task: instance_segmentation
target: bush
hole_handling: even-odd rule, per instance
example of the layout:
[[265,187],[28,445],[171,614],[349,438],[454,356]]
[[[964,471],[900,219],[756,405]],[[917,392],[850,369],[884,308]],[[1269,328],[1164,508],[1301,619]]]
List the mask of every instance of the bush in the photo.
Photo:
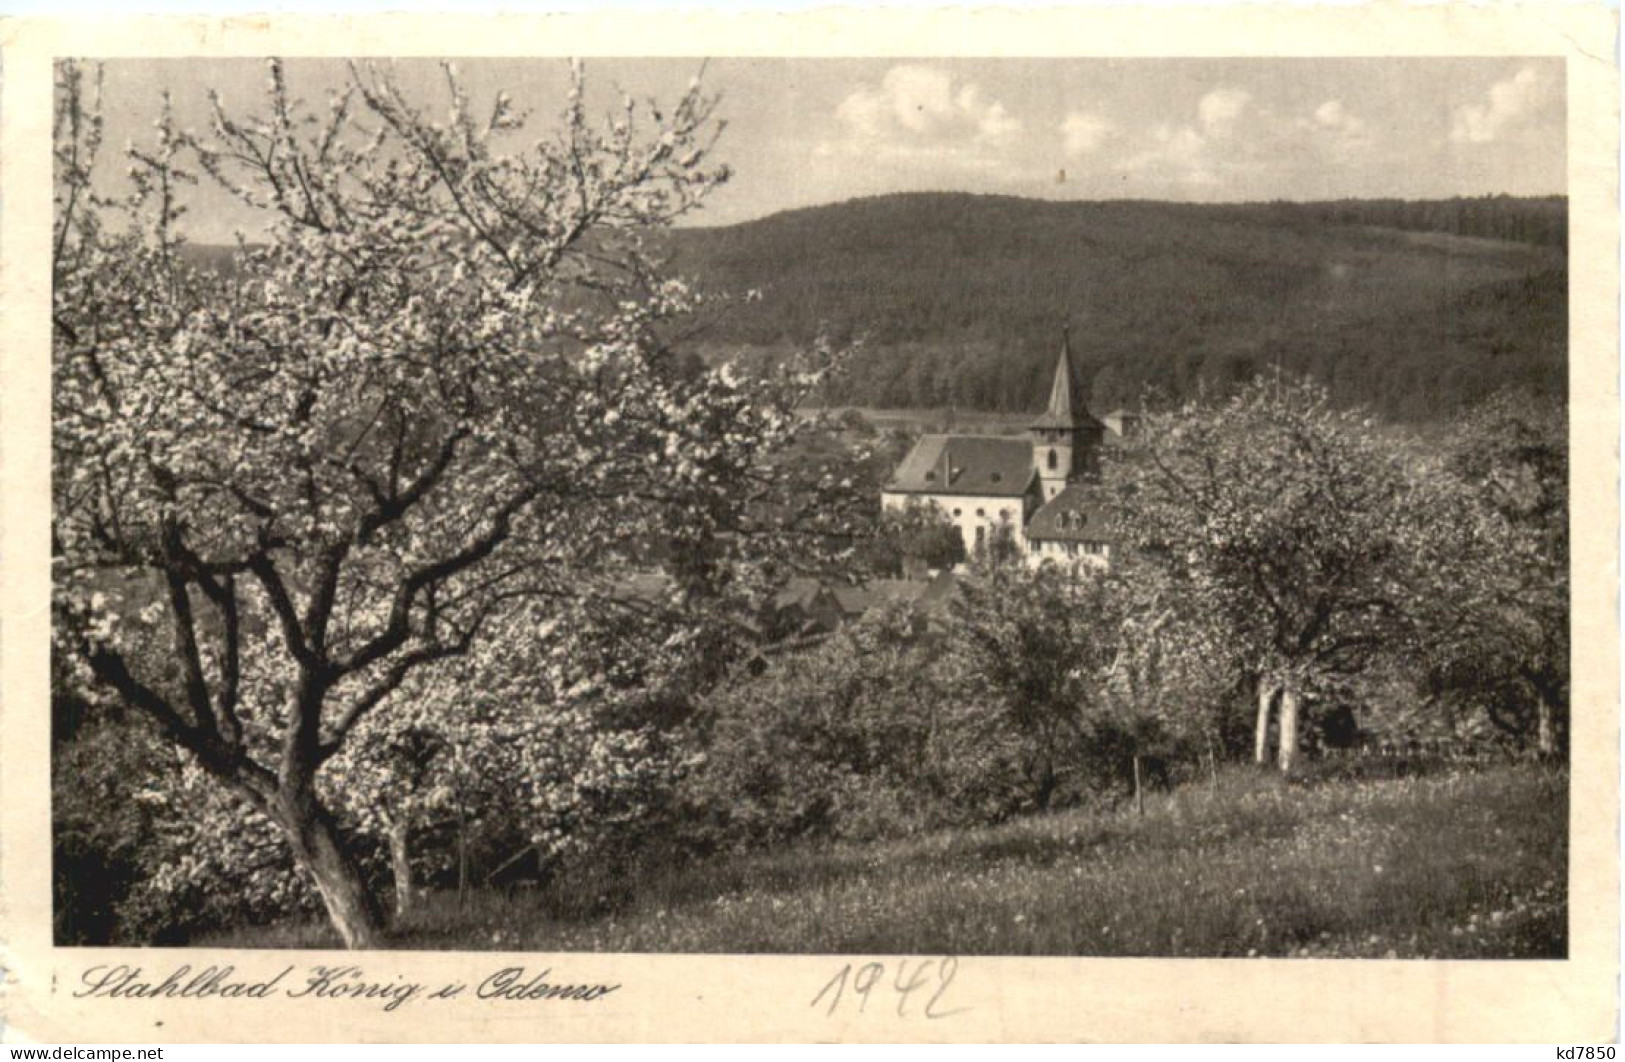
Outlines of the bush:
[[705,706],[706,756],[685,789],[687,800],[701,812],[704,847],[760,847],[802,838],[896,836],[952,817],[944,758],[944,670],[951,668],[905,611],[888,609],[836,634],[816,649],[778,658],[764,673],[728,684],[711,696]]

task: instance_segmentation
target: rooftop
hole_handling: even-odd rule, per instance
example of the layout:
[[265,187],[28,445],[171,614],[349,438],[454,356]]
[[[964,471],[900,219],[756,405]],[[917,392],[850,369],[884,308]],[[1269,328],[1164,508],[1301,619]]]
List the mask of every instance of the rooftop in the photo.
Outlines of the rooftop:
[[927,613],[938,611],[951,598],[957,583],[956,577],[950,571],[941,571],[930,579],[875,579],[861,586],[834,586],[831,591],[844,613],[856,617],[871,608],[887,603],[907,605]]
[[1072,483],[1034,513],[1024,533],[1029,540],[1068,542],[1112,542],[1115,536],[1111,532],[1106,510],[1100,502],[1097,491],[1086,485]]
[[899,466],[892,480],[885,488],[888,492],[1013,497],[1024,495],[1034,475],[1032,444],[1028,439],[1018,437],[957,435],[927,435],[922,437]]
[[1101,426],[1088,410],[1087,399],[1083,386],[1074,369],[1070,352],[1069,332],[1063,331],[1063,342],[1057,361],[1046,411],[1031,425],[1035,429],[1058,429]]

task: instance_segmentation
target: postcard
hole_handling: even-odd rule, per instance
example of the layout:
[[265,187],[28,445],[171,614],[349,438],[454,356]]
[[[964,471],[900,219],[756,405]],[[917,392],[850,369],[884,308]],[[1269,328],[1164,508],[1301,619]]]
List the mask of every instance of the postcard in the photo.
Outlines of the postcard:
[[726,1040],[1441,1041],[1597,1042],[1617,1034],[1619,909],[1617,12],[1575,7],[1376,6],[1074,9],[14,20],[0,26],[4,308],[0,1031],[17,1042]]

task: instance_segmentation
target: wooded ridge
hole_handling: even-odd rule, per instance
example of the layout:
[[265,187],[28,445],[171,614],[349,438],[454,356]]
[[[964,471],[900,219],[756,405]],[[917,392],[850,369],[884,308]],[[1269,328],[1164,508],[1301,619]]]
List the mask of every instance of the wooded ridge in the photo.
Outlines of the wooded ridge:
[[1329,386],[1339,403],[1368,405],[1393,418],[1432,421],[1504,387],[1561,396],[1566,384],[1567,199],[1494,197],[1416,202],[1364,200],[1317,203],[1193,204],[1136,201],[1060,202],[961,194],[905,194],[792,211],[728,227],[678,229],[665,234],[674,270],[721,294],[761,293],[758,300],[735,299],[704,333],[711,355],[772,362],[824,329],[836,339],[864,337],[864,351],[829,394],[831,403],[900,408],[1026,409],[1041,390],[1064,321],[1097,410],[1134,404],[1150,388],[1178,401],[1204,388],[1223,390],[1269,366],[1310,373]]

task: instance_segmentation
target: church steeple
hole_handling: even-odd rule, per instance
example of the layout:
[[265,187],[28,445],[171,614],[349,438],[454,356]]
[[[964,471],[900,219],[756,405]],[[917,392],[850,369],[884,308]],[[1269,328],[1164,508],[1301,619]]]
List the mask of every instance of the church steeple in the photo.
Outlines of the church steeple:
[[1094,476],[1098,471],[1098,451],[1103,435],[1103,426],[1090,414],[1082,385],[1074,368],[1070,345],[1069,328],[1063,327],[1062,343],[1055,368],[1046,409],[1030,427],[1034,449],[1034,462],[1042,484],[1043,500],[1049,501],[1071,481]]
[[1069,327],[1063,326],[1062,344],[1056,365],[1046,411],[1032,427],[1037,428],[1074,428],[1093,420],[1089,414],[1081,385],[1073,368],[1070,347]]

